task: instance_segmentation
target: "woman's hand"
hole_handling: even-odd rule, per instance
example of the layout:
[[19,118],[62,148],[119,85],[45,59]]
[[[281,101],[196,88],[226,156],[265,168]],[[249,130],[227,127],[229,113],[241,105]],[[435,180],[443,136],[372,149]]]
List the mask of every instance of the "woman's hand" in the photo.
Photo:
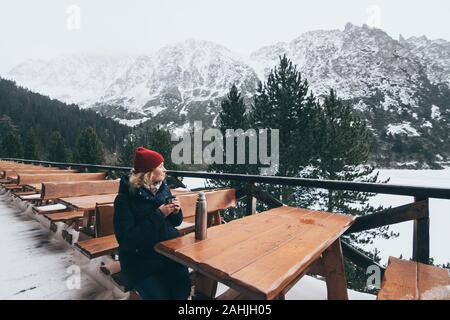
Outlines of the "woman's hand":
[[178,198],[174,198],[172,201],[173,206],[174,204],[174,209],[173,213],[178,213],[180,209],[180,204]]
[[171,203],[167,204],[164,204],[159,207],[159,209],[165,217],[173,213],[175,209],[175,204]]

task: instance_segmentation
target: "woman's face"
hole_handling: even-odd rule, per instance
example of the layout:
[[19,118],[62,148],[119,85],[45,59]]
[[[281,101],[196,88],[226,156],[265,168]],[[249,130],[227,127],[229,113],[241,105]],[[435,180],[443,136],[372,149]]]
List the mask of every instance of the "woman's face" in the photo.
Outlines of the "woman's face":
[[164,166],[164,162],[163,161],[158,167],[153,170],[153,175],[152,177],[154,182],[159,182],[164,180],[166,175],[166,170]]

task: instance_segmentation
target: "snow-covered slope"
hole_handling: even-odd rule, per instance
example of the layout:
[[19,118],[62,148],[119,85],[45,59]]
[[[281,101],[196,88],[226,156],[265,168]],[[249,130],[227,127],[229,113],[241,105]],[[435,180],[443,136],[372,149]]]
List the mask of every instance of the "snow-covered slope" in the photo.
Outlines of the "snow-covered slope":
[[413,53],[415,57],[419,59],[423,66],[425,66],[428,77],[434,83],[446,83],[450,86],[450,42],[442,39],[431,40],[424,36],[420,37],[412,37],[405,40],[403,37],[400,37],[399,42]]

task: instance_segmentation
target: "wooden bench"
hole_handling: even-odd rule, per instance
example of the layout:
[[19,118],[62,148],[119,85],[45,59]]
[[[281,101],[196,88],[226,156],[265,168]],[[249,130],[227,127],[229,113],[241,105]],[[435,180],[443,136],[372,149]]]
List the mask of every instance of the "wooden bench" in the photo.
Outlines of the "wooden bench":
[[[106,180],[102,181],[86,181],[64,182],[46,182],[42,184],[42,190],[39,198],[46,201],[51,200],[55,200],[60,197],[83,196],[87,196],[109,194],[117,190],[119,185],[119,180]],[[50,226],[50,230],[56,232],[57,229],[56,222],[62,222],[71,225],[76,221],[81,220],[85,217],[85,212],[82,210],[71,210],[62,212],[43,214],[51,222]]]
[[42,183],[41,194],[43,200],[52,200],[60,198],[73,197],[93,195],[112,194],[118,192],[119,184],[120,180],[107,180],[91,181],[47,182]]
[[56,174],[55,172],[51,174],[25,174],[19,175],[17,180],[17,184],[22,185],[37,183],[49,182],[62,181],[76,181],[105,180],[106,176],[106,173],[60,173]]
[[71,220],[75,220],[80,219],[84,217],[84,212],[82,211],[62,211],[64,212],[51,213],[47,213],[43,215],[50,221],[55,223],[56,222],[67,222]]
[[389,257],[388,267],[385,271],[381,289],[378,294],[377,299],[380,300],[450,300],[450,270],[424,264],[412,261],[401,260],[393,257]]
[[[114,253],[117,251],[119,245],[115,237],[113,224],[114,208],[113,204],[104,204],[97,206],[95,218],[96,225],[95,228],[96,238],[80,241],[75,243],[75,247],[79,249],[84,255],[90,259]],[[185,234],[187,232],[192,232],[194,228],[192,223],[184,222],[179,226],[177,228],[181,234]]]
[[31,166],[25,167],[11,166],[5,167],[7,166],[2,166],[0,169],[0,177],[5,179],[8,175],[17,176],[19,171],[20,172],[27,173],[36,172],[40,172],[45,173],[47,172],[68,171],[76,172],[76,170],[65,170],[57,168],[47,167]]
[[77,173],[77,170],[66,170],[55,168],[48,168],[44,169],[12,169],[4,170],[3,172],[3,176],[6,177],[16,177],[21,174],[46,174],[71,173]]

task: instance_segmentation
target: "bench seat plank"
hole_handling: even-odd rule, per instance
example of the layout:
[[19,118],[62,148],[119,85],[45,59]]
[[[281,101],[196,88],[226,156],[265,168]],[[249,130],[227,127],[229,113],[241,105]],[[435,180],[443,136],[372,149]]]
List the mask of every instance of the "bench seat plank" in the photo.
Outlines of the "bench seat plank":
[[381,300],[435,300],[439,299],[450,300],[450,275],[449,270],[412,261],[408,261],[389,256],[388,268],[387,266],[381,288],[376,299]]
[[82,211],[67,211],[63,212],[59,212],[55,213],[44,214],[45,217],[52,222],[66,222],[66,221],[82,219],[84,216],[84,212]]
[[[114,234],[110,235],[96,238],[80,241],[74,244],[76,248],[77,248],[85,255],[90,259],[109,254],[115,252],[118,248],[119,245]],[[182,233],[193,230],[194,228],[194,224],[185,222],[183,222],[176,228]]]

